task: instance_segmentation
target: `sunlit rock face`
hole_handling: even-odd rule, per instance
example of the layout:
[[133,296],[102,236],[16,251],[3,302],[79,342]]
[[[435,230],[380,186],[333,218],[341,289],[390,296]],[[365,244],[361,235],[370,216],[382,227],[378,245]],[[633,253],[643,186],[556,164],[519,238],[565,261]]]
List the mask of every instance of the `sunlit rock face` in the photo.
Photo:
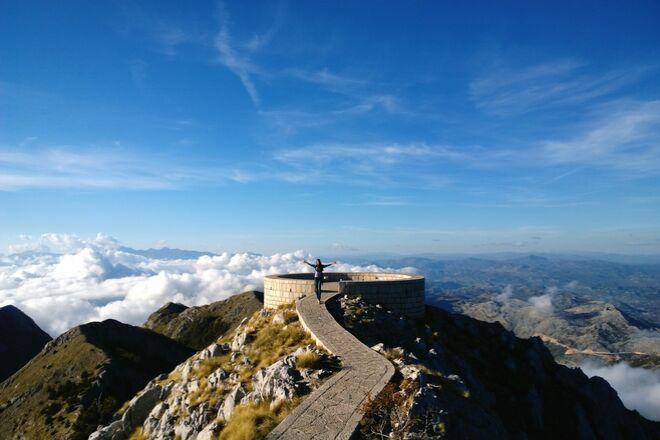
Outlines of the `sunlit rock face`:
[[363,342],[392,360],[400,374],[383,396],[367,408],[365,434],[375,431],[385,435],[436,436],[450,438],[509,438],[513,435],[530,438],[657,438],[660,433],[660,424],[645,419],[635,412],[626,409],[614,390],[600,377],[589,378],[579,370],[557,364],[539,338],[519,339],[497,323],[486,323],[461,315],[456,315],[428,306],[424,318],[415,320],[398,315],[379,305],[372,305],[355,298],[346,297],[331,306],[333,315]]

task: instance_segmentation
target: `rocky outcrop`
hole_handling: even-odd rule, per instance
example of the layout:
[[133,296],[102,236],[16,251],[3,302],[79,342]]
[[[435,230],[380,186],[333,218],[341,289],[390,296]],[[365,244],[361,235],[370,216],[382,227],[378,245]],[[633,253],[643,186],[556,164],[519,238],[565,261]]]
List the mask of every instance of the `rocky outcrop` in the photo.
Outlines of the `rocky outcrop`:
[[529,301],[510,297],[505,301],[486,295],[473,297],[457,306],[462,313],[479,320],[500,323],[520,337],[540,336],[551,350],[556,360],[566,365],[575,366],[587,360],[594,362],[613,363],[625,361],[632,365],[656,368],[660,367],[660,331],[652,328],[642,329],[635,326],[635,321],[628,317],[613,305],[602,301],[582,300],[572,294],[555,292],[550,296],[554,310],[544,310],[534,306]]
[[143,326],[173,339],[196,350],[201,350],[223,335],[233,330],[244,318],[249,317],[263,307],[263,292],[249,291],[206,305],[189,308],[182,304],[168,303],[150,316]]
[[[299,323],[290,318],[284,320],[282,312],[260,310],[249,320],[243,320],[233,333],[224,340],[214,342],[176,367],[169,375],[160,377],[150,382],[139,394],[130,401],[124,414],[92,434],[89,440],[114,440],[125,439],[138,429],[150,439],[169,439],[178,438],[182,440],[213,438],[229,423],[238,407],[266,403],[274,412],[283,404],[288,405],[318,387],[322,379],[332,373],[330,356],[310,344]],[[272,357],[272,352],[286,343],[292,336],[296,338],[285,354],[262,367],[258,366]],[[305,355],[319,360],[308,368],[301,366],[299,361]]]
[[0,363],[0,383],[17,371],[41,350],[52,338],[40,328],[36,324],[33,320],[19,309],[11,305],[0,307],[0,357],[2,360]]
[[602,379],[595,377],[590,379],[579,370],[558,365],[539,338],[519,339],[499,324],[486,323],[429,307],[423,320],[413,321],[354,298],[345,298],[334,304],[333,315],[348,329],[364,342],[392,360],[400,374],[399,380],[387,387],[378,397],[365,406],[366,422],[362,432],[367,436],[391,435],[409,438],[545,438],[616,439],[625,438],[648,439],[660,438],[660,424],[646,420],[636,412],[625,408],[612,388]]

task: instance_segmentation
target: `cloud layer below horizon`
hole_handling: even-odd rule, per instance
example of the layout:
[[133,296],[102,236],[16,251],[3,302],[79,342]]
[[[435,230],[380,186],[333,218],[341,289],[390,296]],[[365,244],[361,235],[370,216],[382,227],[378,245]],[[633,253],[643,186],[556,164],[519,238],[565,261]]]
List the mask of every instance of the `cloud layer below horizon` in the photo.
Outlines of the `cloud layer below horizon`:
[[617,392],[625,407],[629,409],[635,409],[645,418],[656,421],[660,421],[660,372],[653,370],[632,367],[623,362],[608,366],[598,365],[588,362],[579,366],[588,377],[599,376],[606,380]]
[[[208,304],[247,290],[262,290],[264,275],[286,272],[308,272],[312,269],[300,260],[313,258],[303,250],[267,255],[248,253],[205,255],[195,259],[155,259],[133,253],[111,237],[101,234],[88,241],[74,235],[60,234],[45,234],[35,239],[27,238],[20,244],[9,248],[13,254],[0,257],[0,306],[12,304],[26,313],[43,329],[54,337],[79,324],[112,318],[130,324],[141,325],[150,314],[169,301],[182,303],[189,306]],[[338,262],[336,269],[342,271],[376,271],[382,269],[376,266],[356,266]]]

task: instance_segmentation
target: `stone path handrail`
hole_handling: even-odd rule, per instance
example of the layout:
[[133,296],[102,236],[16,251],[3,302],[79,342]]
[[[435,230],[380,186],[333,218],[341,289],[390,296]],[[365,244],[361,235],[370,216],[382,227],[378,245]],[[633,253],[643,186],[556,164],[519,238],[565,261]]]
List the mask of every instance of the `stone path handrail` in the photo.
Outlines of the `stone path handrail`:
[[336,292],[323,292],[324,304],[319,306],[314,295],[309,295],[296,303],[296,307],[301,323],[317,342],[317,343],[342,360],[343,368],[303,401],[297,408],[266,437],[270,440],[350,439],[362,418],[360,408],[368,396],[375,397],[391,379],[395,371],[391,363],[376,352],[365,345],[337,323],[327,309],[325,304],[340,294]]

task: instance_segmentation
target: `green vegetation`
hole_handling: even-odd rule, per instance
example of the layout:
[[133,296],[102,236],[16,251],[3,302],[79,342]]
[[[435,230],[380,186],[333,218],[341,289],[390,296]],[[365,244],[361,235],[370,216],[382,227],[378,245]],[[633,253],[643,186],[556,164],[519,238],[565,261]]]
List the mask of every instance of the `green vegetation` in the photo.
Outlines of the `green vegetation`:
[[209,345],[214,341],[232,331],[244,317],[248,317],[263,307],[263,293],[251,291],[232,296],[227,299],[202,306],[188,308],[180,304],[169,303],[151,315],[145,323],[144,327],[169,337],[185,345],[198,351]]
[[215,371],[219,368],[221,368],[229,363],[231,358],[231,353],[228,352],[220,356],[210,358],[203,360],[197,368],[195,374],[198,377],[204,377]]
[[73,329],[63,335],[47,347],[0,387],[0,405],[7,405],[0,417],[0,438],[63,438],[75,440],[86,439],[99,425],[109,420],[125,400],[129,399],[153,377],[172,368],[190,354],[190,350],[169,339],[150,331],[110,320],[99,323],[90,323]]
[[80,425],[76,423],[82,407],[78,394],[88,388],[91,382],[91,378],[106,359],[102,352],[94,347],[80,335],[63,344],[59,344],[46,353],[40,353],[20,371],[5,382],[5,386],[0,389],[0,405],[17,396],[29,395],[29,397],[7,408],[2,414],[0,425],[0,438],[14,438],[16,432],[21,432],[28,438],[46,438],[63,434],[68,438],[75,438],[76,431]]
[[[212,404],[219,402],[230,389],[221,386],[214,389],[208,385],[206,377],[220,367],[226,372],[237,372],[242,387],[248,392],[252,390],[252,378],[257,371],[270,365],[283,356],[290,354],[298,348],[305,345],[312,345],[313,341],[299,324],[297,315],[292,305],[280,307],[275,313],[281,314],[283,323],[273,323],[272,314],[255,313],[242,329],[248,333],[247,341],[242,354],[232,361],[232,353],[228,352],[223,355],[202,360],[195,370],[194,374],[199,380],[199,388],[190,396],[191,408],[203,402],[208,402]],[[235,337],[235,331],[225,335],[216,342],[220,344],[228,343]]]
[[[293,305],[287,305],[275,310],[261,310],[253,314],[249,320],[233,331],[225,334],[215,341],[219,345],[231,343],[237,335],[245,334],[245,342],[240,351],[227,352],[213,358],[199,359],[193,357],[190,361],[194,366],[188,381],[196,381],[197,387],[194,391],[185,394],[185,403],[170,409],[180,422],[194,412],[197,407],[203,403],[212,408],[217,408],[238,383],[248,393],[252,391],[254,375],[262,368],[268,367],[283,357],[291,354],[300,348],[314,343],[301,326]],[[300,397],[290,402],[280,401],[271,401],[253,402],[237,406],[229,420],[225,422],[219,418],[214,421],[220,426],[219,439],[258,439],[264,437],[289,414],[292,409],[300,403]],[[329,371],[337,370],[339,366],[338,361],[334,358],[310,352],[306,352],[296,357],[296,365],[298,369],[314,368]],[[213,387],[209,382],[209,376],[221,369],[227,378]],[[163,385],[170,381],[181,382],[181,372],[171,372],[167,379],[160,381]],[[320,379],[314,379],[313,388],[319,384]]]
[[246,352],[252,363],[254,363],[256,368],[263,368],[269,366],[282,356],[290,353],[300,346],[309,345],[314,345],[313,339],[308,335],[297,321],[297,316],[292,306],[284,306],[277,310],[283,314],[285,324],[274,324],[271,319],[260,317],[258,313],[253,317],[247,327],[253,329],[249,334],[253,340]]

